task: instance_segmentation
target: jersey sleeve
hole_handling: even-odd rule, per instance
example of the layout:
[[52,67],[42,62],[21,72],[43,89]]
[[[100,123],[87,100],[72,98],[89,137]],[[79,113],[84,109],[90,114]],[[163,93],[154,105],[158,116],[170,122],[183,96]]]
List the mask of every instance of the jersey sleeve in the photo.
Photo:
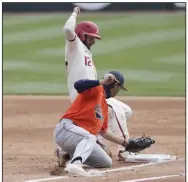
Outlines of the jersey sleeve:
[[75,32],[76,23],[76,19],[77,15],[73,12],[69,18],[66,22],[63,28],[63,31],[65,39],[66,44],[65,48],[66,50],[66,54],[74,53],[75,49],[77,49],[77,47],[76,47],[79,42],[78,38]]
[[76,33],[75,35],[76,18],[77,16],[75,12],[74,11],[66,22],[63,28],[64,35],[67,40],[71,42],[75,40]]
[[66,51],[69,53],[73,53],[76,48],[77,50],[77,48],[79,44],[79,37],[78,39],[77,35],[75,35],[75,39],[72,41],[70,41],[65,38],[66,46]]

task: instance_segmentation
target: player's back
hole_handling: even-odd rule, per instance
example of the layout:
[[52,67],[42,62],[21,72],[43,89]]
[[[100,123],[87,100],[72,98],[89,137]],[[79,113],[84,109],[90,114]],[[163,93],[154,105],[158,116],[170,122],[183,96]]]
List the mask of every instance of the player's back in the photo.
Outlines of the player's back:
[[107,113],[108,111],[108,107],[106,102],[104,90],[102,86],[99,86],[92,88],[83,92],[84,93],[78,94],[78,95],[74,101],[65,113],[62,118],[70,119],[77,125],[85,129],[91,133],[95,135],[99,133],[104,122],[107,124],[108,117]]
[[96,71],[95,66],[92,60],[92,55],[90,51],[87,48],[80,40],[77,36],[73,42],[66,40],[65,53],[65,59],[68,64],[67,68],[68,78],[68,86],[69,94],[71,98],[72,102],[76,97],[77,96],[77,92],[74,88],[74,84],[77,80],[84,79],[90,79],[94,80],[97,79],[97,75]]

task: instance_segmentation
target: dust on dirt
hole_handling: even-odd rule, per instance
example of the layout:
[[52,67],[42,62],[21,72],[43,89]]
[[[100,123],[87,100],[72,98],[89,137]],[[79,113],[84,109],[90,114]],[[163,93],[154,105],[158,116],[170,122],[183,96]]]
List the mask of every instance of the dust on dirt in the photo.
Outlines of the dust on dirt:
[[[53,154],[55,146],[53,135],[53,130],[59,119],[69,105],[70,103],[68,97],[60,96],[3,96],[3,181],[21,181],[51,177],[50,172],[56,166],[56,159]],[[119,99],[129,105],[133,110],[133,115],[128,124],[130,135],[135,137],[140,136],[144,133],[151,136],[156,140],[156,144],[143,152],[146,153],[160,153],[174,155],[178,156],[180,158],[185,158],[185,98],[148,98],[126,97],[119,97]],[[131,170],[115,172],[110,173],[105,177],[97,178],[93,178],[92,181],[102,182],[103,181],[115,181],[149,177],[181,173],[185,172],[185,161],[179,161],[168,164],[168,163]],[[116,159],[117,149],[117,145],[109,144],[113,154],[114,168],[130,165],[131,164],[119,163]],[[185,181],[185,177],[178,177],[178,179],[174,178],[164,179],[164,181]],[[81,178],[65,179],[63,181],[76,182],[88,180]]]

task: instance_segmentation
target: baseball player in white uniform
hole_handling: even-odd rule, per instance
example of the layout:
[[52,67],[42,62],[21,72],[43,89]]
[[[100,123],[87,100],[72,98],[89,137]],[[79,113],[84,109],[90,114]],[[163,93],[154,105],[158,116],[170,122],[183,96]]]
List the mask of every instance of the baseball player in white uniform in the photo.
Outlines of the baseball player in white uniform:
[[[97,72],[92,58],[92,54],[90,51],[91,46],[94,44],[96,39],[100,40],[101,38],[99,34],[99,30],[96,24],[92,22],[88,21],[83,21],[76,25],[76,21],[80,13],[80,7],[75,7],[71,15],[63,27],[63,31],[65,38],[66,43],[65,48],[65,62],[68,80],[68,85],[69,95],[72,103],[77,96],[77,92],[74,87],[74,83],[80,79],[88,79],[97,80]],[[129,138],[129,134],[127,126],[127,120],[131,117],[132,113],[132,109],[127,105],[119,101],[114,98],[108,98],[107,102],[109,106],[109,119],[108,121],[109,125],[108,129],[116,134],[116,135],[123,136],[128,140]],[[68,158],[64,152],[57,147],[56,152],[58,159],[59,166],[64,166]],[[102,138],[98,138],[99,142],[104,144]]]

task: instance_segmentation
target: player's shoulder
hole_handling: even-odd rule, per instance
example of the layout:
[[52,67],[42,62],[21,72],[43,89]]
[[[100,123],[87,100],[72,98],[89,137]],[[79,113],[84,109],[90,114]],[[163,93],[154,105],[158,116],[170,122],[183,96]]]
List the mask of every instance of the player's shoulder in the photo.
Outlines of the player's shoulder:
[[81,40],[76,36],[74,41],[70,42],[71,41],[66,40],[66,46],[69,51],[70,49],[75,52],[79,52],[84,53],[86,49],[85,46]]
[[104,92],[104,91],[103,87],[101,85],[94,87],[87,90],[82,93],[86,96],[89,96],[94,97],[95,96],[96,97],[102,95],[100,94]]
[[98,85],[98,86],[91,88],[94,90],[103,91],[104,89],[102,85]]
[[99,86],[92,88],[93,95],[98,96],[105,96],[104,93],[104,89],[102,85],[99,85]]
[[102,91],[103,89],[104,88],[100,85],[96,86],[85,91],[96,91],[94,92],[98,91]]

